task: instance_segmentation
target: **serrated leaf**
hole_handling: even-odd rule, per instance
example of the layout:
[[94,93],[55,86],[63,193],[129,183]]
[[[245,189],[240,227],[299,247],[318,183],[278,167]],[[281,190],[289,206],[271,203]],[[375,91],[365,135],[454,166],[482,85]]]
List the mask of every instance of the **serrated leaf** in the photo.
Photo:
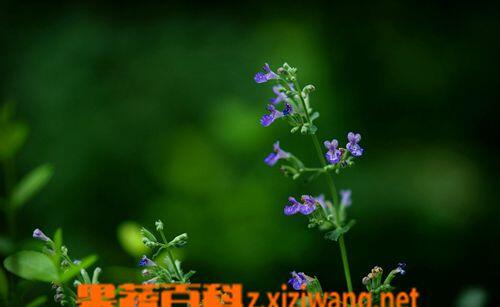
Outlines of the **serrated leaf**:
[[45,164],[40,166],[33,170],[21,179],[21,180],[14,188],[10,200],[10,205],[15,208],[21,207],[23,205],[41,190],[49,181],[53,174],[53,168],[50,164]]
[[73,278],[80,273],[82,269],[86,269],[87,268],[96,262],[98,258],[96,255],[91,255],[81,260],[81,263],[77,264],[73,264],[67,271],[62,274],[60,281],[63,283],[68,281]]
[[325,235],[325,239],[328,239],[333,241],[337,241],[341,235],[342,235],[348,232],[352,227],[355,223],[355,220],[351,220],[348,224],[342,227],[339,227],[332,231],[326,233]]
[[39,296],[25,306],[28,307],[35,307],[42,306],[46,303],[47,299],[47,297],[45,296]]
[[48,282],[57,281],[58,277],[58,272],[51,258],[45,254],[34,251],[21,251],[6,258],[4,262],[4,267],[10,272],[25,279],[43,281]]

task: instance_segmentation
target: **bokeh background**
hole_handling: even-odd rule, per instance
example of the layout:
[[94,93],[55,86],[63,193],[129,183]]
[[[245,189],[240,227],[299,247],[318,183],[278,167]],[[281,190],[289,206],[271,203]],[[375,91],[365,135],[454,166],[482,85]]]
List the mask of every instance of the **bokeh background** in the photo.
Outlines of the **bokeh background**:
[[[301,82],[317,86],[311,102],[322,115],[317,121],[320,139],[342,138],[351,130],[361,132],[365,154],[356,166],[336,177],[337,187],[353,189],[353,205],[349,213],[359,221],[346,238],[354,284],[361,290],[361,280],[375,264],[390,270],[400,261],[408,263],[408,273],[394,283],[401,289],[419,288],[424,306],[449,306],[468,288],[488,295],[492,303],[496,289],[498,222],[497,158],[494,103],[499,99],[498,74],[498,5],[445,2],[425,3],[388,1],[367,5],[309,1],[305,3],[257,1],[227,5],[210,2],[80,4],[4,1],[0,6],[0,100],[16,103],[17,118],[30,127],[28,140],[16,159],[17,177],[42,163],[51,163],[56,171],[48,187],[20,211],[16,239],[30,241],[32,229],[38,226],[50,234],[62,226],[66,243],[75,258],[97,252],[105,281],[118,282],[135,280],[140,249],[130,242],[135,225],[153,226],[156,219],[162,218],[170,235],[188,232],[191,240],[181,255],[185,268],[197,270],[194,282],[242,282],[248,290],[276,290],[287,280],[289,270],[299,270],[318,277],[326,289],[345,289],[338,245],[324,240],[316,230],[307,230],[305,218],[284,216],[281,211],[289,195],[326,193],[325,181],[320,178],[311,184],[291,181],[263,163],[275,140],[310,164],[318,162],[309,137],[288,134],[289,127],[282,122],[263,129],[258,122],[272,93],[268,86],[254,84],[252,77],[266,61],[275,67],[286,61],[300,69]],[[49,291],[51,286],[40,284],[32,293]],[[5,220],[2,215],[0,231],[6,233]]]

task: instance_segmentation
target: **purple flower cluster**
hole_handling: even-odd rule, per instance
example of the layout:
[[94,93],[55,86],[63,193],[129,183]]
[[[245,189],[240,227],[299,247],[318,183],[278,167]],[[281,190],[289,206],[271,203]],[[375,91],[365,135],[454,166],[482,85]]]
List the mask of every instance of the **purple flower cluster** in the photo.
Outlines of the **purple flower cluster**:
[[290,153],[286,152],[280,148],[279,143],[279,141],[276,141],[273,145],[273,151],[275,151],[271,153],[265,158],[264,162],[270,166],[276,165],[275,164],[279,161],[277,160],[289,158],[291,156]]
[[[267,105],[268,114],[263,115],[260,121],[262,126],[267,127],[271,125],[276,119],[289,115],[293,114],[293,108],[291,104],[287,101],[288,98],[284,91],[286,89],[281,85],[273,86],[273,92],[275,93],[276,97],[270,99],[271,104]],[[254,77],[255,82],[260,83],[264,83],[268,81],[278,79],[279,77],[276,73],[272,71],[267,63],[263,67],[264,72],[258,72]],[[283,111],[279,111],[275,106],[279,104],[280,102],[284,102],[284,107]],[[293,86],[290,85],[290,88],[293,89]]]
[[293,215],[300,212],[300,213],[304,215],[308,215],[315,211],[318,203],[318,200],[313,197],[309,195],[302,195],[301,199],[302,203],[298,202],[294,197],[289,197],[288,199],[289,203],[284,209],[284,214],[288,216]]
[[301,272],[297,273],[294,271],[292,272],[291,273],[292,277],[288,280],[288,284],[289,284],[296,290],[302,290],[307,284],[308,283],[307,278],[305,274]]
[[291,105],[289,103],[285,103],[285,107],[283,111],[278,111],[274,105],[268,105],[267,108],[269,114],[267,114],[263,115],[260,121],[262,126],[267,127],[271,125],[276,119],[289,115],[293,113],[293,109]]
[[[324,141],[324,145],[328,150],[325,156],[329,164],[336,164],[340,162],[344,153],[344,149],[338,149],[338,142],[335,138],[331,141]],[[358,144],[361,139],[361,135],[358,133],[349,132],[347,138],[348,138],[348,142],[346,146],[347,150],[351,153],[352,156],[356,157],[360,157],[363,153],[364,149]]]

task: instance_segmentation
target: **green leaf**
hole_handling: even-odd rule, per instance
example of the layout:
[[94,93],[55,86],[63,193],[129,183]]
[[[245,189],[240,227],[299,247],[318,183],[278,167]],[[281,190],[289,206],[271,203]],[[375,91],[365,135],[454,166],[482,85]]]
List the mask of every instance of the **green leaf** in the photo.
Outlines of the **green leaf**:
[[15,208],[21,207],[45,186],[53,175],[53,168],[50,164],[45,164],[38,167],[22,178],[20,182],[13,189],[10,201],[10,205]]
[[15,155],[25,142],[29,131],[28,126],[22,123],[14,123],[10,122],[8,123],[0,123],[0,160],[6,160],[13,157]]
[[0,268],[0,297],[2,297],[6,299],[8,294],[8,281],[5,273],[1,267]]
[[314,112],[310,117],[311,122],[313,122],[315,119],[319,118],[320,114],[318,112]]
[[190,280],[188,279],[193,276],[196,272],[197,271],[192,270],[190,271],[184,275],[184,280],[186,281]]
[[308,132],[310,134],[314,134],[316,133],[318,128],[313,124],[309,127]]
[[87,268],[96,262],[98,258],[95,254],[90,256],[86,257],[82,260],[80,264],[75,264],[73,265],[65,272],[63,274],[60,281],[63,283],[68,281],[80,273],[82,269],[86,269]]
[[10,272],[25,279],[32,280],[36,280],[48,282],[57,281],[58,277],[57,269],[49,256],[40,252],[32,251],[21,251],[6,258],[4,262],[5,268]]
[[314,294],[314,293],[318,293],[322,294],[323,293],[322,288],[319,281],[315,276],[313,279],[309,279],[307,283],[307,292]]
[[28,304],[27,303],[26,307],[36,307],[41,306],[45,304],[47,300],[47,297],[45,296],[40,296],[36,298]]
[[130,255],[135,258],[136,258],[148,252],[149,250],[142,242],[141,226],[134,222],[128,221],[121,223],[118,227],[117,232],[118,240],[125,251]]
[[348,232],[352,227],[355,223],[355,220],[351,220],[348,224],[342,227],[339,227],[332,231],[326,233],[325,235],[325,239],[328,239],[333,241],[337,241],[341,235],[342,235]]

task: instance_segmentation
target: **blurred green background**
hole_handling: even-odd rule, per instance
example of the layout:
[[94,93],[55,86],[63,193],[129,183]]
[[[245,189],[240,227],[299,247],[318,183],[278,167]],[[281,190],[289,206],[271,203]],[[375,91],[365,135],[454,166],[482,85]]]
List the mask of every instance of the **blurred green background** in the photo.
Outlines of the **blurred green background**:
[[[337,177],[337,187],[353,189],[351,215],[359,221],[346,238],[355,288],[362,289],[361,280],[375,264],[388,269],[403,261],[408,263],[408,274],[395,282],[401,289],[419,288],[425,306],[447,306],[465,289],[479,286],[492,296],[495,292],[493,269],[497,266],[494,248],[499,243],[496,143],[494,102],[498,102],[498,5],[439,2],[422,4],[385,1],[370,6],[311,1],[301,4],[282,1],[226,5],[211,2],[80,4],[4,1],[0,6],[0,72],[0,99],[16,103],[17,117],[30,126],[29,136],[16,161],[17,177],[46,162],[53,164],[56,173],[47,188],[19,213],[18,239],[29,240],[33,228],[39,227],[52,234],[58,226],[64,229],[65,240],[74,258],[97,252],[105,281],[120,282],[132,279],[137,260],[121,246],[118,232],[130,222],[151,226],[161,217],[171,235],[188,232],[191,240],[181,256],[187,269],[196,269],[195,282],[242,282],[247,289],[274,290],[287,280],[289,271],[296,270],[318,276],[326,289],[343,290],[345,286],[338,245],[324,240],[316,230],[307,230],[306,219],[282,215],[287,196],[327,192],[324,179],[309,185],[291,181],[262,162],[278,138],[283,147],[312,164],[317,160],[309,137],[288,135],[289,127],[282,123],[264,129],[258,122],[272,93],[269,86],[256,85],[252,78],[265,61],[276,67],[285,61],[299,68],[302,83],[313,83],[317,89],[311,101],[321,115],[318,121],[320,139],[344,138],[348,131],[360,131],[365,154],[356,166]],[[48,292],[51,286],[45,284],[35,291]],[[0,231],[6,233],[5,221],[2,215]]]

